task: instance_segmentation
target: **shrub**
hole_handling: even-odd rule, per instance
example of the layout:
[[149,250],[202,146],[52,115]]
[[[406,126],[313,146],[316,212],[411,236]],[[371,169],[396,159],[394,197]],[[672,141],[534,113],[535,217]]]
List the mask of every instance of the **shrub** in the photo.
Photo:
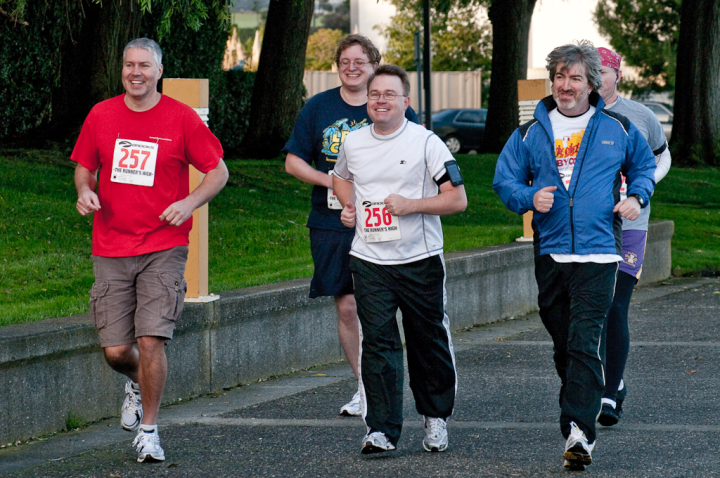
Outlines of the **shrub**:
[[210,80],[210,106],[209,125],[214,134],[219,138],[226,153],[237,151],[249,124],[251,98],[256,73],[239,70],[232,70],[226,72],[222,71]]
[[306,51],[305,66],[305,70],[323,70],[327,71],[331,70],[334,63],[334,58],[338,41],[346,35],[341,30],[335,29],[319,29],[309,37]]
[[52,112],[51,107],[53,88],[59,85],[59,73],[62,59],[61,46],[68,35],[77,35],[82,23],[82,8],[79,2],[26,2],[24,16],[29,25],[15,24],[7,20],[0,21],[0,140],[14,138],[31,129],[46,123],[50,120]]

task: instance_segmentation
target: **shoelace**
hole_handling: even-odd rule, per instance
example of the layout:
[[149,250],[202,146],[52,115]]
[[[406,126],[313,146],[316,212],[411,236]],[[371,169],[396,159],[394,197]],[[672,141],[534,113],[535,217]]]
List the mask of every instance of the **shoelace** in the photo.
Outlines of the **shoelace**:
[[128,394],[129,402],[128,407],[131,411],[135,411],[139,410],[140,406],[141,400],[136,392],[128,382],[125,388],[126,393]]
[[441,429],[442,427],[440,421],[442,420],[438,418],[429,418],[428,421],[429,423],[430,433],[433,438],[437,438],[440,437],[441,433]]
[[571,422],[571,426],[570,437],[576,439],[585,438],[585,435],[583,431],[573,422]]
[[159,444],[159,436],[155,433],[150,433],[140,432],[134,440],[132,445],[135,446],[137,451],[140,452],[148,445],[155,445]]

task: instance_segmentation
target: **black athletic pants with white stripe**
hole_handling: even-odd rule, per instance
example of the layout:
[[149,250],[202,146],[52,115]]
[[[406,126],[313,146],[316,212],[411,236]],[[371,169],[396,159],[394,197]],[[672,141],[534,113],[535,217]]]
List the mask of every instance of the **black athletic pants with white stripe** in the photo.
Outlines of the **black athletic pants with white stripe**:
[[403,413],[403,385],[404,375],[402,343],[396,319],[396,310],[401,309],[407,351],[410,382],[418,413],[425,416],[447,419],[453,412],[456,388],[456,376],[453,350],[449,330],[449,320],[445,312],[445,271],[443,258],[439,255],[411,263],[399,265],[378,265],[351,256],[350,267],[353,273],[357,309],[362,328],[361,369],[365,422],[370,432],[382,431],[395,446],[402,431]]

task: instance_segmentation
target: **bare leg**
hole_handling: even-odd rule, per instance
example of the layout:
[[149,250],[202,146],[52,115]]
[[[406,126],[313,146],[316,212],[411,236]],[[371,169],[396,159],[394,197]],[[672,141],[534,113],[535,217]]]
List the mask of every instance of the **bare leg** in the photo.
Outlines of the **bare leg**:
[[143,404],[143,415],[142,424],[147,425],[155,425],[157,418],[166,380],[167,372],[167,361],[165,353],[165,339],[160,337],[149,336],[137,337],[140,360],[138,370],[138,375]]
[[140,358],[138,350],[130,343],[125,345],[106,347],[104,349],[105,357],[107,362],[112,369],[129,377],[133,382],[138,383],[138,370]]
[[340,342],[353,372],[357,378],[359,378],[358,367],[360,342],[360,325],[357,313],[354,295],[350,294],[339,296],[335,296],[335,300],[338,317],[338,333]]

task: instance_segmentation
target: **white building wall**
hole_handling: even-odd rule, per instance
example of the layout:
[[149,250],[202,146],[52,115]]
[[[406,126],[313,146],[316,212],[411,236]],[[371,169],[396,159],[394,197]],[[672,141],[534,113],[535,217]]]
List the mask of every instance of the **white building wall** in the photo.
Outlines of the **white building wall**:
[[385,25],[389,24],[391,18],[396,12],[396,8],[386,0],[350,0],[350,31],[353,33],[359,33],[369,38],[382,54],[386,51],[387,45],[387,41],[374,27],[378,25]]

